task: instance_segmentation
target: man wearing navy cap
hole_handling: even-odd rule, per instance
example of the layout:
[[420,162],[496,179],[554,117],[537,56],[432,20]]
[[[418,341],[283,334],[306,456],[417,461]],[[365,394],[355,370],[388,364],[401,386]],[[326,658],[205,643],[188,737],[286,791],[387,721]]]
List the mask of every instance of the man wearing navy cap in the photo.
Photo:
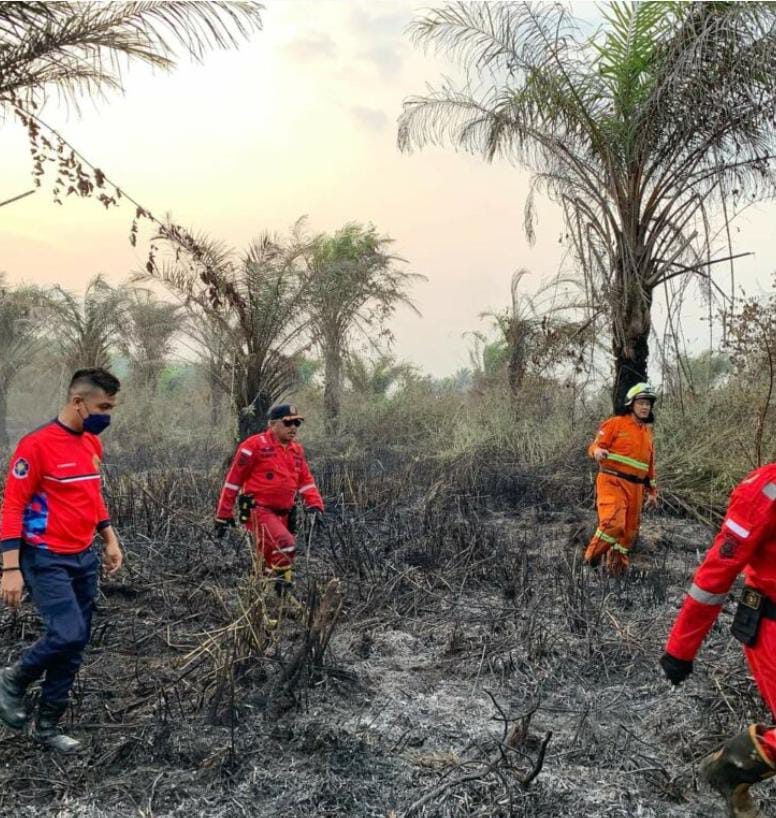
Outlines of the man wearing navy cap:
[[258,554],[263,558],[266,571],[276,582],[276,590],[280,593],[292,585],[296,542],[289,525],[297,493],[301,495],[306,510],[322,524],[324,504],[308,466],[302,446],[295,441],[303,419],[294,404],[279,404],[270,408],[268,430],[240,442],[229,470],[218,502],[215,525],[216,535],[222,537],[227,527],[234,524],[233,511],[239,495],[239,520],[255,535]]

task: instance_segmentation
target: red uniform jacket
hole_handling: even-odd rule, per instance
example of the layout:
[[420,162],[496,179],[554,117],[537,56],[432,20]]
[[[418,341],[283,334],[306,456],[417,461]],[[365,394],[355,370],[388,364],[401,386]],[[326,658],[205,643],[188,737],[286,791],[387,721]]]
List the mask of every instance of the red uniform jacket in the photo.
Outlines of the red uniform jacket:
[[757,588],[773,600],[776,600],[776,464],[769,464],[750,473],[733,491],[723,524],[703,562],[696,572],[692,585],[671,631],[666,649],[674,657],[685,660],[692,660],[719,613],[721,606],[738,574],[744,570],[747,584]]
[[91,545],[95,532],[110,525],[109,516],[102,496],[100,466],[102,458],[102,446],[95,434],[75,432],[55,420],[22,438],[11,458],[0,516],[0,546],[3,551],[19,548],[22,543],[60,553],[78,553]]
[[297,492],[301,493],[305,507],[323,509],[323,502],[307,464],[302,446],[292,441],[286,447],[282,446],[271,432],[267,431],[250,437],[239,444],[220,496],[216,517],[220,519],[232,518],[234,505],[239,492],[252,495],[258,505],[277,510],[290,510],[293,506]]

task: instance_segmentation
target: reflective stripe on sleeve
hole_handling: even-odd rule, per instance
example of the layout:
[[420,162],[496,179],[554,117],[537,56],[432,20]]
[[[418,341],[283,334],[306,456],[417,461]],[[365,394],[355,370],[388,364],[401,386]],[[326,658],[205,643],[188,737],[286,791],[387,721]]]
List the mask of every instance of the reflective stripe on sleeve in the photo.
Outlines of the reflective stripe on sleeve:
[[612,544],[612,550],[616,551],[624,555],[628,555],[630,550],[616,542]]
[[688,595],[696,601],[704,605],[713,606],[721,605],[727,597],[727,593],[717,594],[705,591],[693,582],[689,590]]
[[239,491],[240,486],[235,484],[232,484],[228,482],[224,484],[224,488],[230,490]]
[[764,486],[762,491],[771,501],[776,500],[776,485],[772,482],[770,482]]
[[607,459],[627,465],[639,470],[648,471],[650,465],[626,456],[609,452]]
[[724,521],[724,525],[732,531],[739,536],[744,539],[748,538],[750,534],[750,531],[734,521],[730,517]]
[[248,455],[252,455],[253,451],[245,448],[241,448],[240,451],[245,454]]
[[305,493],[314,489],[315,489],[315,484],[313,483],[309,483],[311,484],[307,484],[299,489],[299,493]]

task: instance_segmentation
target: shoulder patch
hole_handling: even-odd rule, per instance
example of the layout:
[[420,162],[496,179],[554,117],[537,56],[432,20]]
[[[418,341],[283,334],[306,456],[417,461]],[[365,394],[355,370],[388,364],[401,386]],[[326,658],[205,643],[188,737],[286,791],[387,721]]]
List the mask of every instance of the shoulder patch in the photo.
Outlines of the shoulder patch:
[[12,475],[18,479],[24,479],[28,476],[30,469],[30,463],[24,458],[18,458],[12,468]]

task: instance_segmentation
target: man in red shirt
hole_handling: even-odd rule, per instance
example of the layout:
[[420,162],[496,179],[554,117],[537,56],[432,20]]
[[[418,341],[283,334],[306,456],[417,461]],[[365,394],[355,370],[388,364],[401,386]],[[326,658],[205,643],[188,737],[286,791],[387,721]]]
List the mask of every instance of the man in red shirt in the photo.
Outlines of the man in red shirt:
[[[697,572],[672,629],[660,663],[668,679],[675,685],[681,684],[693,670],[693,661],[706,635],[716,620],[729,591],[740,572],[744,571],[745,585],[731,631],[744,645],[744,651],[757,686],[772,715],[776,713],[776,462],[753,471],[734,489],[720,530]],[[750,797],[749,786],[776,775],[776,728],[754,724],[701,761],[701,776],[726,799],[730,815],[736,818],[752,818],[762,815]]]
[[23,727],[28,717],[25,704],[26,687],[42,676],[40,699],[31,734],[36,740],[60,752],[72,752],[79,748],[79,742],[61,733],[58,724],[67,707],[69,693],[90,637],[92,613],[97,592],[99,559],[92,545],[96,530],[104,541],[103,560],[106,571],[113,574],[122,566],[122,553],[102,497],[100,471],[103,449],[97,436],[109,425],[120,382],[105,369],[85,369],[75,372],[69,385],[68,398],[57,418],[22,438],[12,455],[0,515],[0,549],[2,553],[2,578],[0,582],[0,597],[9,607],[18,608],[25,583],[46,629],[41,637],[11,666],[0,672],[0,721],[15,730]]
[[219,499],[215,525],[217,536],[222,537],[228,525],[234,525],[233,512],[235,504],[240,494],[240,519],[255,536],[258,554],[263,558],[265,570],[276,582],[276,590],[280,593],[292,585],[296,543],[289,523],[297,493],[301,495],[306,511],[315,515],[317,521],[322,524],[324,505],[306,461],[303,447],[295,441],[303,419],[292,404],[280,404],[270,408],[268,429],[239,443]]

